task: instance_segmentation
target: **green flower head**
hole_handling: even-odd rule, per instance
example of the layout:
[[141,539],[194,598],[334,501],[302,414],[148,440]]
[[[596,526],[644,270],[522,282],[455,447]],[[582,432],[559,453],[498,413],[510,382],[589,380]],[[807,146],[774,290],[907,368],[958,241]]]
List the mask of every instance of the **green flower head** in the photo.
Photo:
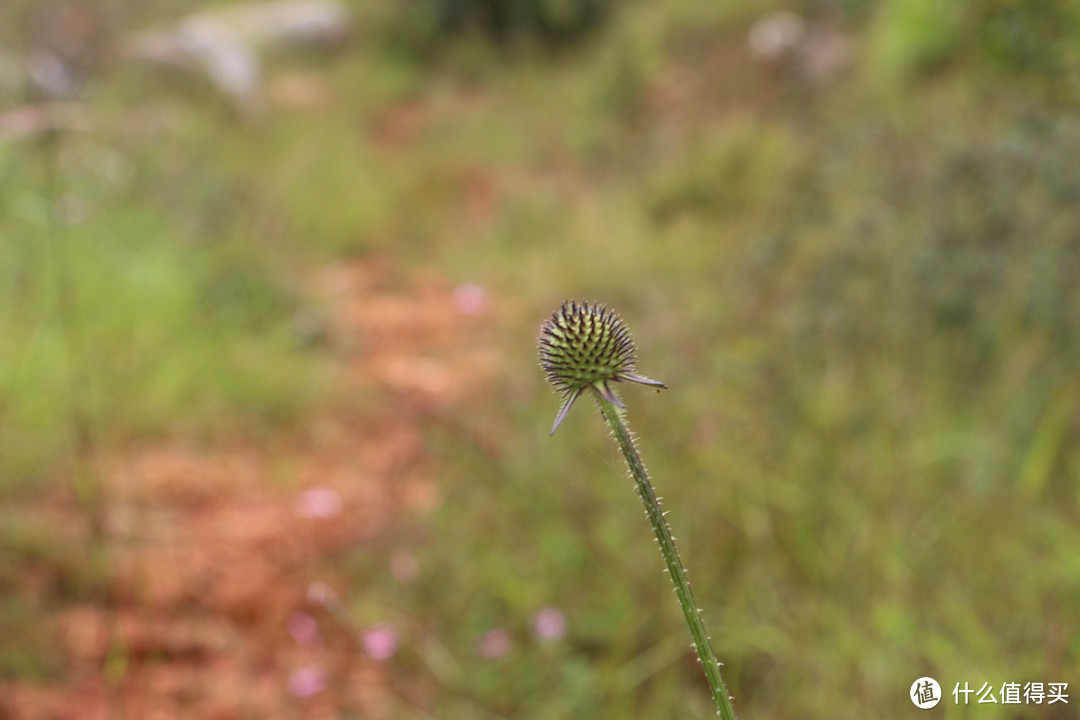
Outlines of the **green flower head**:
[[601,398],[620,407],[626,407],[613,393],[610,382],[632,382],[663,388],[664,384],[635,373],[635,346],[626,325],[616,313],[599,304],[569,300],[542,325],[538,342],[540,363],[550,383],[563,395],[564,401],[552,428],[552,435],[577,399],[590,388]]

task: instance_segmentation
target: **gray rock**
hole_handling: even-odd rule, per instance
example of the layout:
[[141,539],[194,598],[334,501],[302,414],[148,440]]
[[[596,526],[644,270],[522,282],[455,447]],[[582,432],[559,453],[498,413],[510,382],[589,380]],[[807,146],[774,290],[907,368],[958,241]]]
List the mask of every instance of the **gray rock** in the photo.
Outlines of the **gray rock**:
[[173,30],[139,33],[125,43],[124,55],[131,59],[200,73],[242,110],[253,111],[261,106],[263,90],[262,71],[262,55],[269,50],[309,47],[330,49],[340,46],[352,33],[352,20],[345,7],[336,0],[275,0],[268,2],[255,2],[219,10],[199,12],[180,21]]

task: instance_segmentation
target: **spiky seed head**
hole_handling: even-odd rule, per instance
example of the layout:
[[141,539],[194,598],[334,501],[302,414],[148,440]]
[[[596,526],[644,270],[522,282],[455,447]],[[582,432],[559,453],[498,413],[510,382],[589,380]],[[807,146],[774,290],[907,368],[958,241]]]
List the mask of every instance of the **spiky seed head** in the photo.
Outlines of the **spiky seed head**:
[[631,372],[635,358],[635,348],[626,326],[615,313],[600,305],[584,302],[571,301],[564,304],[542,327],[539,342],[541,364],[550,382],[560,391],[586,387],[595,383],[618,378],[623,373]]
[[622,402],[615,396],[609,384],[615,382],[633,382],[664,388],[664,384],[635,373],[635,346],[626,325],[616,313],[597,303],[569,300],[542,325],[538,342],[540,362],[549,382],[563,394],[564,402],[551,430],[553,434],[578,397],[589,388],[605,400],[623,408]]

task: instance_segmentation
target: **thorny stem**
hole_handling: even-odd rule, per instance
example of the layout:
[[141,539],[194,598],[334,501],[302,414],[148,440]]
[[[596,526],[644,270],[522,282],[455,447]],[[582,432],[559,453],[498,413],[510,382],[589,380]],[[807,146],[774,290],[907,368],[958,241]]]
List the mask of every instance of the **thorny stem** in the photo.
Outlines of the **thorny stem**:
[[638,453],[631,435],[617,407],[597,394],[597,401],[602,414],[610,426],[623,454],[645,506],[646,513],[653,528],[693,640],[693,645],[701,664],[720,716],[724,720],[736,720],[731,700],[720,673],[720,665],[714,653],[699,610],[697,606],[675,543],[658,498],[649,479],[647,471]]

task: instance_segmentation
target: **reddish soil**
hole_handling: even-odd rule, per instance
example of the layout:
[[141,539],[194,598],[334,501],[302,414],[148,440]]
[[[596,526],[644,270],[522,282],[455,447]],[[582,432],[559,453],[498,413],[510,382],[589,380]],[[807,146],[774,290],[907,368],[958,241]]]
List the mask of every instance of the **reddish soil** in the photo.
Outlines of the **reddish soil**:
[[[187,718],[331,718],[344,714],[373,719],[388,717],[391,690],[385,665],[365,654],[345,613],[335,611],[337,594],[349,591],[333,577],[333,558],[372,541],[407,514],[428,512],[440,502],[431,457],[425,447],[423,427],[487,385],[497,357],[487,336],[491,320],[485,295],[477,288],[454,288],[432,271],[401,277],[383,262],[342,263],[322,270],[313,285],[326,317],[325,334],[336,363],[333,399],[288,436],[263,443],[203,443],[165,441],[124,451],[99,462],[107,510],[104,521],[109,581],[97,601],[67,607],[54,618],[64,660],[61,676],[53,682],[0,681],[0,720],[67,720]],[[90,525],[72,496],[62,494],[46,499],[37,511],[51,514],[82,542],[91,543]],[[298,618],[345,623],[344,641],[304,643],[289,625]],[[296,672],[317,663],[323,675],[313,679]],[[311,488],[320,488],[314,502],[303,504]]]

